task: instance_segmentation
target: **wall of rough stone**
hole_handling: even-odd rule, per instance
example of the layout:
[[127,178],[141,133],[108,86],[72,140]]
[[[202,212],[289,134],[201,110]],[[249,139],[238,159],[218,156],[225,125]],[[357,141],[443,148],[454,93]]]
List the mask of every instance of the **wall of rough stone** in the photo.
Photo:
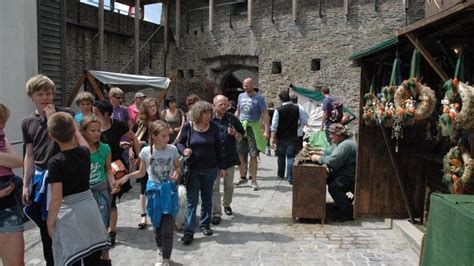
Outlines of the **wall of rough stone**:
[[[67,59],[65,67],[66,71],[66,83],[64,87],[70,92],[79,78],[83,70],[91,69],[98,70],[98,8],[88,5],[80,3],[76,0],[67,0],[67,25],[66,34],[67,46],[66,57]],[[134,69],[134,63],[133,59],[134,53],[134,19],[120,14],[105,10],[104,19],[104,62],[102,71],[120,72],[127,62],[132,61],[122,73],[133,73]],[[144,46],[140,53],[140,74],[162,76],[164,75],[163,68],[164,63],[162,50],[157,48],[163,46],[163,31],[161,31],[153,37],[150,43]],[[145,21],[140,21],[140,47],[149,37],[159,26]],[[133,93],[131,92],[126,95],[129,103],[133,97]],[[157,93],[150,90],[147,94],[153,95]]]
[[[220,90],[218,78],[222,69],[210,70],[208,66],[224,57],[241,56],[258,57],[258,70],[259,88],[268,99],[277,102],[278,91],[287,87],[289,83],[311,88],[316,84],[322,83],[328,85],[334,95],[342,99],[353,110],[358,110],[359,92],[360,68],[353,67],[348,59],[349,55],[362,49],[368,48],[393,36],[396,29],[405,26],[405,8],[402,0],[379,0],[376,12],[373,0],[351,0],[348,16],[344,15],[342,0],[323,1],[322,16],[319,16],[319,1],[307,0],[299,1],[298,21],[293,21],[291,11],[291,0],[274,0],[274,22],[271,21],[270,0],[254,1],[254,18],[252,27],[247,27],[247,15],[232,15],[230,27],[229,6],[215,7],[215,16],[214,31],[209,33],[208,22],[208,10],[192,11],[192,9],[208,5],[208,1],[187,1],[181,3],[181,47],[169,49],[175,61],[169,61],[168,67],[182,70],[185,77],[178,78],[177,85],[179,99],[189,92],[197,92],[203,96]],[[424,17],[424,0],[410,1],[407,22],[412,22]],[[272,61],[280,61],[282,66],[282,74],[271,74]],[[311,71],[311,59],[321,59],[321,67],[320,71]],[[170,30],[174,33],[174,16],[170,16]],[[174,14],[174,1],[170,1],[170,13]],[[191,68],[194,72],[194,78],[186,75]],[[220,67],[238,68],[238,65],[224,65]]]

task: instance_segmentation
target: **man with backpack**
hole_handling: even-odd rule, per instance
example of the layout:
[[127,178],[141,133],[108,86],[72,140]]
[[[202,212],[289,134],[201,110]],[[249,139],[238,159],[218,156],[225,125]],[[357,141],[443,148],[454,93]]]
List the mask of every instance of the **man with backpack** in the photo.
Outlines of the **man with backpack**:
[[324,99],[322,104],[323,116],[321,130],[324,130],[326,134],[327,139],[330,143],[330,133],[328,129],[332,123],[338,123],[342,120],[343,116],[343,105],[341,101],[330,95],[330,92],[328,87],[322,84],[320,88],[324,96]]

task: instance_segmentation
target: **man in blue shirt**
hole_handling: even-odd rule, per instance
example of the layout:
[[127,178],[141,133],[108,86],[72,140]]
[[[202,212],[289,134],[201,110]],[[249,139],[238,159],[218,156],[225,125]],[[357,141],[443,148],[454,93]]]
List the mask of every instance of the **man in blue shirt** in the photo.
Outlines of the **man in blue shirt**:
[[276,154],[278,158],[278,167],[277,174],[280,178],[284,178],[285,172],[285,163],[286,165],[287,180],[291,185],[293,182],[293,165],[296,154],[298,139],[297,131],[299,126],[303,126],[307,124],[307,118],[303,112],[301,112],[298,106],[290,102],[290,97],[288,91],[281,91],[279,97],[282,102],[282,106],[281,106],[275,110],[272,120],[271,129],[271,138],[272,146],[276,145]]
[[[218,125],[221,138],[220,146],[222,151],[223,158],[226,174],[223,179],[224,187],[224,195],[223,200],[224,212],[228,215],[232,215],[232,210],[230,206],[232,199],[234,188],[233,182],[234,178],[234,165],[240,165],[239,157],[236,148],[236,140],[241,140],[244,133],[244,130],[239,120],[232,114],[227,111],[229,104],[228,98],[222,95],[215,96],[213,101],[214,113],[212,121]],[[214,185],[212,210],[213,216],[211,222],[215,225],[220,224],[222,213],[220,187],[220,178],[217,178]]]
[[333,109],[332,105],[335,100],[335,98],[329,94],[331,93],[330,92],[328,87],[324,85],[321,86],[321,91],[324,95],[324,99],[322,103],[323,116],[322,121],[321,130],[326,132],[326,136],[328,141],[332,141],[330,139],[330,133],[328,129],[333,122],[330,118]]
[[[266,142],[270,137],[269,126],[269,116],[264,97],[256,92],[253,86],[253,82],[251,78],[246,78],[243,83],[244,92],[239,95],[237,109],[235,116],[239,118],[245,131],[244,138],[237,143],[239,156],[241,163],[239,169],[241,176],[241,180],[236,184],[242,184],[246,182],[246,156],[250,155],[250,173],[252,190],[257,191],[259,190],[256,179],[258,164],[257,158],[260,152],[265,152]],[[264,129],[262,135],[261,122],[263,122]]]
[[357,143],[351,138],[351,134],[345,126],[339,123],[336,123],[331,125],[328,129],[333,144],[330,149],[322,154],[317,154],[311,155],[311,161],[327,165],[329,172],[327,183],[329,192],[335,203],[340,208],[340,215],[334,220],[337,222],[342,222],[350,220],[353,220],[353,211],[352,200],[347,197],[346,192],[354,192],[357,149]]

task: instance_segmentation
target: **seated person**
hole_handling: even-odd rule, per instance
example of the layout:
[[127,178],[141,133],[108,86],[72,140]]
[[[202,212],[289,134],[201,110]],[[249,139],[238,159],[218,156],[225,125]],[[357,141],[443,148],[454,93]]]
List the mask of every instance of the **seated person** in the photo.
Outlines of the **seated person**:
[[342,222],[350,220],[353,220],[353,211],[352,200],[347,197],[346,192],[354,192],[356,163],[357,147],[356,142],[351,138],[351,134],[345,126],[336,122],[330,126],[328,130],[333,144],[328,151],[323,154],[320,153],[311,155],[311,161],[327,165],[329,170],[327,183],[329,192],[335,203],[339,207],[340,211],[338,217],[334,220],[337,222]]

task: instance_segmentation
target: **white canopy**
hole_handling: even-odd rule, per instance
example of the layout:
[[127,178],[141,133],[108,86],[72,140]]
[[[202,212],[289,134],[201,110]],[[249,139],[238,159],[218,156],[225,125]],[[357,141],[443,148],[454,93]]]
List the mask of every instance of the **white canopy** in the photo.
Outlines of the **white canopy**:
[[170,79],[165,77],[147,76],[126,74],[110,72],[101,71],[89,70],[89,73],[102,83],[105,84],[118,86],[123,89],[125,87],[137,89],[149,88],[162,89],[167,89],[170,83]]

